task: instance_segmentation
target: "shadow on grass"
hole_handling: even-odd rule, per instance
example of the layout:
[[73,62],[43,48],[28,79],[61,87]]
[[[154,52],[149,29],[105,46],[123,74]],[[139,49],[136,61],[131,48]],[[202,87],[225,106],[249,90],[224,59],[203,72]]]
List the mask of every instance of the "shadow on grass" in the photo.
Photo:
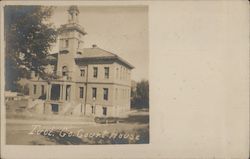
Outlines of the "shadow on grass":
[[127,123],[133,123],[144,124],[148,124],[149,122],[149,115],[129,115],[128,118],[124,118],[124,121],[122,122]]

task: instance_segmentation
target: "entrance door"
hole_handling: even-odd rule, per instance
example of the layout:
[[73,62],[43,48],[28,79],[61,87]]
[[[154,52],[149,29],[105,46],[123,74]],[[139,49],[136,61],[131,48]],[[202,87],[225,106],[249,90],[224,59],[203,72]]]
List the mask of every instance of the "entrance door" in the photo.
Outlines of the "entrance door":
[[51,100],[59,100],[60,96],[60,85],[58,84],[52,84],[51,93]]
[[51,104],[51,108],[53,113],[58,113],[59,112],[59,108],[58,104]]

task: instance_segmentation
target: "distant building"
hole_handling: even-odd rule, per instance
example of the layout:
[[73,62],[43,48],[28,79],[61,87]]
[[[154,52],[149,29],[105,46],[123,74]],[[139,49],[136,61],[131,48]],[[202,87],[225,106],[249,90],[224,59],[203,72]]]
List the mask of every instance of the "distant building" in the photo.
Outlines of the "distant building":
[[55,73],[59,78],[49,81],[45,81],[33,74],[32,78],[29,83],[29,93],[31,97],[39,99],[44,99],[44,112],[47,113],[70,114],[80,114],[98,116],[121,116],[125,113],[130,110],[131,73],[133,66],[115,54],[102,49],[95,45],[91,48],[83,48],[84,42],[83,38],[86,33],[82,27],[78,23],[78,19],[79,11],[77,7],[71,6],[68,11],[69,14],[68,23],[62,26],[58,29],[59,33],[59,52],[47,57],[51,64],[48,70]]

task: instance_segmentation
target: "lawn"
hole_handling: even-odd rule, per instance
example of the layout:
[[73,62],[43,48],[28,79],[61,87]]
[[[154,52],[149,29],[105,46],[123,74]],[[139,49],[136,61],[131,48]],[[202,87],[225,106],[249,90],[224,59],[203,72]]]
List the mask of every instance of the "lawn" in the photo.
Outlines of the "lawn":
[[73,118],[69,116],[50,116],[36,115],[21,113],[9,114],[7,119],[6,128],[6,144],[13,145],[77,145],[86,144],[90,145],[103,144],[145,144],[149,143],[149,115],[148,111],[133,110],[129,116],[124,119],[122,123],[104,124],[95,123],[91,118],[81,117],[77,117]]

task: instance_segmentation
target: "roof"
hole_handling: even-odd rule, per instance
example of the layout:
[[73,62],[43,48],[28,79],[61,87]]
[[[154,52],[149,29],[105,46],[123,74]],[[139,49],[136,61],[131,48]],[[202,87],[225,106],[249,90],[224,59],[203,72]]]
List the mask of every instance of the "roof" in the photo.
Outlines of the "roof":
[[77,58],[83,58],[81,57],[87,58],[92,57],[90,58],[95,57],[117,57],[117,55],[107,51],[99,48],[97,47],[93,48],[85,48],[84,47],[83,52],[80,56],[79,54]]
[[112,59],[117,60],[127,66],[132,69],[133,68],[135,67],[133,66],[129,63],[117,55],[108,51],[105,50],[98,47],[94,47],[92,48],[85,48],[83,49],[83,53],[79,55],[77,55],[76,59],[78,60],[85,59],[89,59],[87,60],[94,59]]
[[[92,48],[84,48],[82,54],[79,54],[75,57],[76,61],[81,62],[81,61],[98,60],[116,60],[116,61],[121,63],[125,65],[131,69],[132,69],[135,67],[133,66],[125,60],[120,57],[119,56],[115,54],[105,50],[98,47],[94,47]],[[58,54],[59,53],[53,53],[55,54],[50,54],[47,58],[52,61],[57,60]]]

